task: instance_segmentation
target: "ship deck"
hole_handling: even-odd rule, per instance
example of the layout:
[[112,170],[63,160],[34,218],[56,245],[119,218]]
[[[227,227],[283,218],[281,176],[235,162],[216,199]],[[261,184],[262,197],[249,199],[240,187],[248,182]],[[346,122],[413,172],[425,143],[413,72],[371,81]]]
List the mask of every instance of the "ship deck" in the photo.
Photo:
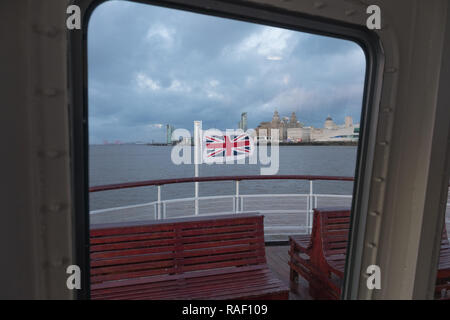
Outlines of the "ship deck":
[[[288,251],[290,246],[266,246],[266,255],[267,263],[272,272],[289,287],[289,283],[290,271],[288,263],[289,259]],[[308,292],[308,283],[304,279],[299,276],[298,294],[294,294],[293,292],[289,291],[289,300],[312,300]]]
[[[246,180],[263,179],[258,176],[249,176],[247,177],[215,177],[189,178],[173,181],[149,181],[141,183],[131,183],[127,184],[103,186],[91,188],[91,192],[111,190],[141,186],[149,186],[154,185],[158,186],[158,201],[145,204],[98,210],[91,212],[90,219],[91,225],[107,223],[120,223],[136,221],[142,221],[163,220],[173,218],[216,215],[233,213],[237,215],[247,212],[257,212],[264,215],[264,231],[266,243],[266,256],[267,264],[274,274],[289,287],[289,280],[290,276],[288,236],[301,233],[305,234],[310,230],[312,219],[312,208],[342,207],[351,208],[351,195],[314,194],[311,180],[310,192],[306,194],[272,194],[250,195],[240,194],[225,196],[204,197],[166,200],[160,200],[160,184],[177,183],[201,181],[231,180],[235,179]],[[311,300],[307,281],[299,277],[298,294],[290,292],[289,299],[294,300]],[[262,177],[266,179],[323,179],[336,180],[336,177],[273,176],[275,177]],[[447,230],[450,230],[450,191],[446,209],[446,220]],[[236,185],[237,193],[240,188]],[[343,178],[347,180],[352,178]]]

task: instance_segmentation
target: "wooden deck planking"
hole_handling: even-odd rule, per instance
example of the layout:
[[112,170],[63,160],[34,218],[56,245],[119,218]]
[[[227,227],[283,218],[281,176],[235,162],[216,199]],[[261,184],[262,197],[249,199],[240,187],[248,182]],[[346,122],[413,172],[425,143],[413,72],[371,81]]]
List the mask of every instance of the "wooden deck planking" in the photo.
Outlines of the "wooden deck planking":
[[[272,272],[289,287],[289,277],[290,271],[288,263],[289,259],[288,251],[290,246],[266,246],[266,255],[267,263]],[[308,291],[308,284],[303,278],[299,277],[299,291],[297,295],[291,292],[289,294],[289,300],[311,300]]]

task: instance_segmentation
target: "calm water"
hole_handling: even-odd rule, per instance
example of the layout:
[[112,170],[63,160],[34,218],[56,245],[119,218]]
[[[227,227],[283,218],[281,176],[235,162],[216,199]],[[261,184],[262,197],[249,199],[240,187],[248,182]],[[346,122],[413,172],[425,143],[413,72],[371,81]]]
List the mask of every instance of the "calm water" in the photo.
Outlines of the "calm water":
[[[157,179],[188,177],[194,176],[194,165],[174,165],[170,159],[171,148],[162,146],[130,145],[99,145],[90,147],[90,186],[107,184]],[[319,175],[354,176],[357,148],[345,146],[280,146],[280,166],[278,174]],[[156,201],[156,186],[130,189],[109,191],[90,194],[90,210],[100,209]],[[242,194],[285,193],[308,193],[309,185],[307,181],[278,180],[273,181],[242,181],[239,188]],[[200,166],[200,176],[247,175],[260,175],[260,165],[241,165],[237,164],[227,165],[209,165],[205,164]],[[351,194],[353,185],[351,182],[332,182],[325,181],[314,183],[314,193]],[[219,195],[228,195],[234,193],[234,182],[214,182],[200,183],[200,196]],[[162,187],[162,199],[194,197],[194,183],[185,184],[168,185]]]

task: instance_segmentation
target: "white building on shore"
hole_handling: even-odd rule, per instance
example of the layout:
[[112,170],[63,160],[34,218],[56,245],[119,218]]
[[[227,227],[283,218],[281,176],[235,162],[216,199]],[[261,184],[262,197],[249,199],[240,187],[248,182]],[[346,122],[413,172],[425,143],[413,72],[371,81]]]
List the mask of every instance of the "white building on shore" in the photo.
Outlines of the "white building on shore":
[[354,125],[353,120],[351,116],[346,116],[345,119],[344,124],[340,125],[336,124],[330,116],[327,117],[322,128],[307,127],[302,125],[297,119],[295,112],[292,113],[290,118],[286,117],[280,118],[279,113],[275,110],[272,121],[268,122],[261,122],[256,129],[256,134],[258,141],[272,142],[273,138],[271,135],[272,130],[277,131],[278,141],[282,142],[298,143],[305,142],[354,142],[359,140],[359,124]]
[[299,128],[288,128],[287,131],[287,137],[286,141],[288,142],[292,142],[296,143],[301,142],[309,142],[310,140],[310,136],[311,128],[309,127],[303,127]]
[[316,128],[312,128],[310,134],[310,141],[315,142],[349,142],[358,141],[359,137],[359,124],[354,125],[353,122],[352,117],[348,116],[345,117],[345,122],[343,125],[339,125],[335,124],[332,118],[329,116],[325,119],[324,127],[320,129]]

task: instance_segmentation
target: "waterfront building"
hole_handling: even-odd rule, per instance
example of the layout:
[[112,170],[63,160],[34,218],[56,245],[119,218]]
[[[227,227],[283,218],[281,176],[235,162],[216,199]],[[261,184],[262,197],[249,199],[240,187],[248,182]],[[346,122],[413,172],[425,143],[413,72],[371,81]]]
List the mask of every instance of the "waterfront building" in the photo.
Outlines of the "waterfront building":
[[279,137],[279,142],[288,140],[288,129],[301,128],[301,125],[293,111],[290,118],[286,117],[281,118],[277,110],[275,110],[274,114],[270,122],[261,122],[256,129],[256,132],[259,140],[264,139],[262,140],[272,141],[271,134],[271,130],[277,130]]
[[247,123],[247,112],[243,112],[241,115],[241,119],[238,125],[239,129],[243,130],[244,132],[247,131],[248,128]]
[[346,116],[345,119],[345,127],[353,127],[353,121],[351,116]]
[[325,121],[324,125],[324,129],[331,130],[336,129],[337,127],[337,126],[334,122],[330,116],[328,116]]
[[286,141],[289,142],[309,142],[310,140],[311,127],[295,127],[293,128],[287,128],[287,136]]
[[302,128],[288,128],[287,131],[287,141],[290,142],[302,142],[302,137],[303,135]]
[[173,125],[167,124],[166,127],[166,142],[168,145],[172,144],[172,134],[174,130],[175,129]]
[[312,128],[310,135],[310,141],[315,142],[351,142],[358,141],[359,137],[359,124],[353,125],[352,117],[348,116],[345,117],[345,123],[342,125],[337,125],[329,115],[325,120],[323,128]]
[[297,119],[295,112],[292,112],[291,116],[281,118],[277,110],[275,110],[271,122],[261,122],[256,129],[258,140],[263,140],[268,142],[272,142],[271,130],[277,130],[279,135],[279,142],[353,142],[358,140],[359,136],[359,124],[353,124],[353,120],[351,116],[345,116],[345,124],[339,125],[334,122],[330,115],[326,118],[322,128],[304,127]]

